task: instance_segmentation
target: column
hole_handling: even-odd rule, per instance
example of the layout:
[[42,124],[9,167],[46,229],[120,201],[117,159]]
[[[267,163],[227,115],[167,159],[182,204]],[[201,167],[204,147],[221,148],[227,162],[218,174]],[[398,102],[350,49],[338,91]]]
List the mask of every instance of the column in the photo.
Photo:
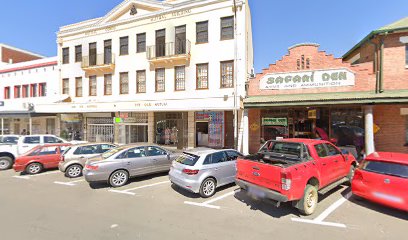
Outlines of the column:
[[[117,144],[121,143],[120,140],[121,136],[120,135],[120,127],[119,122],[118,124],[115,120],[114,123],[114,143]],[[115,112],[115,118],[120,116],[118,112]],[[122,143],[127,143],[125,142],[124,142]]]
[[30,135],[33,134],[32,131],[32,118],[30,115],[29,120],[29,129]]
[[365,124],[365,151],[366,155],[368,155],[374,152],[375,152],[374,137],[374,129],[373,124],[374,126],[373,115],[373,106],[371,105],[366,105],[368,106],[364,106]]
[[5,119],[1,118],[1,134],[4,135],[4,120]]
[[196,144],[196,131],[195,126],[195,112],[193,111],[189,111],[188,114],[188,146],[186,147],[190,148],[188,149],[195,148]]
[[154,112],[148,112],[148,143],[150,144],[152,144],[156,141],[154,141],[155,137],[154,120]]
[[248,109],[245,109],[243,115],[243,148],[242,153],[245,155],[249,154],[249,124],[248,113]]

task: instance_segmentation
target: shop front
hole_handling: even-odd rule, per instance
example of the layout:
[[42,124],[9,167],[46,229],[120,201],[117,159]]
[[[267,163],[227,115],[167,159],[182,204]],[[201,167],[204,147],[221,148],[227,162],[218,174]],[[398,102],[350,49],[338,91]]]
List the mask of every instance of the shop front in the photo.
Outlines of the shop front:
[[8,113],[2,112],[0,115],[0,125],[2,134],[15,134],[19,135],[40,134],[56,134],[57,130],[57,120],[56,115],[52,114],[41,114],[26,112],[12,112]]
[[82,114],[61,114],[59,115],[60,123],[60,136],[65,139],[70,140],[83,140],[84,133],[83,128],[84,130],[83,123],[83,118]]
[[167,146],[175,147],[178,149],[183,149],[188,147],[188,112],[154,112],[155,134],[155,139],[154,143]]
[[118,127],[118,141],[120,144],[143,143],[148,142],[148,113],[123,112],[120,112],[115,119],[115,123]]
[[200,147],[220,148],[231,147],[233,143],[233,126],[232,128],[233,121],[232,112],[224,111],[204,111],[195,113],[196,145]]

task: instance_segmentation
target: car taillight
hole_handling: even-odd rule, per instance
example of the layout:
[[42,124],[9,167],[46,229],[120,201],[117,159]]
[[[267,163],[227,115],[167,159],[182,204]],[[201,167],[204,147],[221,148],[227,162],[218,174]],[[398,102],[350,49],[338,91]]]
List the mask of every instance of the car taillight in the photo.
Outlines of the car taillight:
[[85,165],[85,168],[91,170],[98,170],[99,166],[95,165]]
[[354,174],[353,180],[363,180],[363,175],[361,171],[357,170],[356,170]]
[[291,174],[289,173],[281,173],[281,181],[282,189],[287,191],[290,190],[291,186]]
[[198,174],[199,170],[184,169],[183,170],[182,172],[188,175],[194,175]]

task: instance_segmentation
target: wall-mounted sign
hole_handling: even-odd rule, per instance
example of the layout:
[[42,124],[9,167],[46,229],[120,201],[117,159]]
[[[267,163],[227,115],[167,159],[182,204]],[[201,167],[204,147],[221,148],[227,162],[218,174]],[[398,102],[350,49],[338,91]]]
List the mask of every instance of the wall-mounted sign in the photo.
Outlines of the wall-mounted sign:
[[80,123],[82,120],[82,116],[79,114],[61,114],[61,121],[68,123]]
[[251,131],[256,131],[261,127],[256,123],[252,123],[250,126]]
[[308,110],[308,119],[317,119],[318,118],[317,115],[317,110],[315,109],[311,110]]
[[355,86],[355,74],[347,69],[334,69],[330,70],[302,71],[295,72],[267,74],[260,79],[260,89],[278,89],[276,90],[291,89],[318,88],[327,87]]
[[288,124],[287,118],[262,118],[262,126],[287,126]]
[[170,18],[182,16],[186,15],[191,14],[191,9],[185,9],[187,10],[174,11],[174,12],[158,15],[150,19],[152,23],[153,22],[163,20],[169,19]]

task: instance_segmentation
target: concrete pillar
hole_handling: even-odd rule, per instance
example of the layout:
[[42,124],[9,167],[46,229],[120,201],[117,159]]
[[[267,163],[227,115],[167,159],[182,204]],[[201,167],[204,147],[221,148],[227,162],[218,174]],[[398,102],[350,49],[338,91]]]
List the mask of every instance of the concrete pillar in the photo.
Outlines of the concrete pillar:
[[4,120],[5,119],[1,118],[1,134],[4,135]]
[[374,129],[373,110],[373,106],[371,105],[366,105],[368,106],[364,106],[365,124],[365,151],[366,155],[368,155],[374,152],[375,152],[374,137]]
[[32,118],[30,115],[29,120],[29,130],[30,134],[34,134],[32,132]]
[[[120,142],[120,126],[118,122],[117,124],[115,120],[114,123],[114,142],[115,144],[119,144]],[[117,111],[115,114],[115,117],[119,117],[119,113]]]
[[190,148],[188,149],[195,148],[196,144],[196,130],[195,117],[195,113],[194,111],[190,111],[189,113],[188,111],[188,131],[187,129],[188,135],[188,146],[186,147]]
[[245,109],[243,115],[243,148],[242,153],[245,155],[249,154],[249,126],[248,111],[249,110]]
[[154,112],[148,112],[148,142],[149,144],[153,144],[155,141],[155,136],[154,119]]

